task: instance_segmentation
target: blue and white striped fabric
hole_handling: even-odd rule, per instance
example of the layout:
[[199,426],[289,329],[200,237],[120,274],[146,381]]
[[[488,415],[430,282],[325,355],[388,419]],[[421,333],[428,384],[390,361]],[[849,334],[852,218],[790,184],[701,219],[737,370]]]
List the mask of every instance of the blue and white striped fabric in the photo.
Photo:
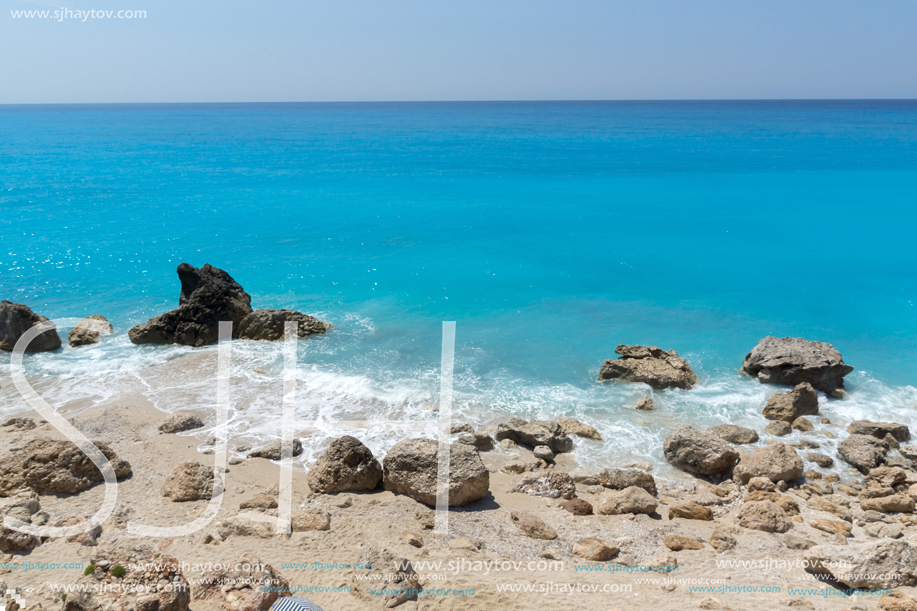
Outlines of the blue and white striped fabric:
[[270,611],[323,611],[321,608],[305,598],[297,597],[281,597],[276,600],[270,608]]

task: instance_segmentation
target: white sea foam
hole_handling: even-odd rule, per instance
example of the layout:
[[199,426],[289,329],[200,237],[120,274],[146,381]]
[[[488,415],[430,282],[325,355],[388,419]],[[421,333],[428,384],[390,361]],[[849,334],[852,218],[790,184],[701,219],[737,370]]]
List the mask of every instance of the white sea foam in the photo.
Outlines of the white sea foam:
[[[733,371],[708,372],[709,378],[690,391],[674,390],[655,392],[645,385],[613,383],[547,384],[504,368],[476,375],[474,363],[459,363],[455,378],[454,419],[493,433],[498,423],[511,416],[544,419],[569,415],[598,428],[605,441],[576,440],[575,456],[584,467],[598,469],[644,460],[654,463],[659,476],[677,475],[665,462],[661,451],[664,437],[685,423],[701,428],[729,422],[762,431],[768,422],[760,415],[767,397],[786,388],[760,384]],[[295,415],[305,452],[297,462],[300,469],[311,463],[332,437],[349,434],[361,439],[380,457],[401,438],[437,435],[438,363],[407,365],[391,346],[374,355],[350,354],[373,329],[371,321],[353,316],[335,336],[302,342],[298,364]],[[215,434],[216,348],[133,346],[124,334],[106,339],[100,345],[26,356],[27,378],[54,408],[69,413],[143,394],[164,413],[190,409],[203,413],[211,426],[190,433],[206,448],[207,439]],[[231,413],[227,428],[230,450],[237,456],[239,446],[256,447],[280,438],[283,358],[281,343],[234,341],[231,380]],[[917,388],[888,386],[859,370],[847,378],[849,391],[843,401],[820,397],[821,416],[814,418],[818,429],[833,432],[837,437],[795,432],[780,441],[794,441],[804,437],[820,444],[819,452],[833,456],[848,424],[857,419],[892,421],[917,427]],[[8,357],[0,367],[0,417],[28,409],[10,381]],[[652,396],[658,407],[654,412],[636,411],[635,404],[645,395]],[[830,418],[832,425],[819,425],[820,417]]]

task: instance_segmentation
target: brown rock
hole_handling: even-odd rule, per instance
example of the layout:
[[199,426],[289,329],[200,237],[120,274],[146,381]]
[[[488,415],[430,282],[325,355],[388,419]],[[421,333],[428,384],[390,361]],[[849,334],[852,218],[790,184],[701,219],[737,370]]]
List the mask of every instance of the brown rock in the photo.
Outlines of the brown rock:
[[245,501],[240,504],[240,509],[274,509],[278,508],[278,503],[275,497],[265,494],[260,494]]
[[80,320],[70,331],[68,335],[68,342],[71,347],[76,347],[98,343],[101,335],[106,334],[111,334],[113,331],[113,327],[105,317],[101,315],[91,315]]
[[751,529],[760,530],[766,532],[774,532],[785,533],[793,527],[793,523],[788,519],[783,509],[778,505],[770,501],[745,503],[735,518],[736,524]]
[[192,501],[211,498],[214,490],[214,472],[212,467],[207,467],[200,463],[194,462],[186,462],[177,467],[163,485],[159,493],[174,502]]
[[737,545],[737,540],[733,535],[723,531],[718,530],[713,533],[710,540],[710,545],[719,553],[723,553],[732,549]]
[[201,418],[194,414],[182,412],[175,412],[157,428],[161,433],[172,434],[204,427],[204,423]]
[[804,470],[804,465],[802,460],[794,450],[785,444],[776,443],[743,455],[734,469],[734,478],[741,483],[746,483],[753,477],[766,477],[775,482],[782,481],[792,482],[799,478]]
[[573,554],[587,560],[600,562],[609,560],[619,552],[619,549],[599,539],[593,538],[583,538],[573,545]]
[[697,503],[685,503],[670,507],[669,512],[669,519],[680,518],[694,520],[713,521],[713,514],[712,510]]
[[693,550],[699,550],[705,547],[703,543],[694,539],[688,537],[673,535],[667,535],[664,540],[664,545],[672,551]]
[[511,520],[520,532],[524,535],[533,539],[546,540],[551,540],[556,539],[558,535],[555,530],[533,515],[523,512],[514,512],[511,513]]
[[657,489],[654,477],[650,474],[636,469],[607,469],[602,471],[598,475],[599,483],[603,486],[615,490],[621,490],[633,486],[637,486],[642,488],[652,495],[657,495]]
[[791,391],[784,393],[777,393],[769,398],[763,412],[764,417],[770,420],[780,420],[791,423],[801,416],[818,414],[818,399],[816,390],[808,383],[802,383]]
[[307,480],[310,490],[318,493],[329,494],[347,491],[372,491],[381,484],[383,476],[382,467],[369,449],[357,439],[351,436],[343,436],[332,441],[328,449],[309,470]]
[[616,360],[607,360],[603,363],[598,378],[599,382],[614,379],[630,382],[645,383],[657,390],[673,387],[690,390],[697,381],[696,376],[686,361],[673,350],[665,351],[657,347],[618,345],[614,352],[622,357]]
[[651,514],[655,512],[657,505],[656,501],[645,489],[635,486],[621,490],[607,493],[601,497],[598,511],[600,515],[636,514],[640,513]]
[[839,534],[845,537],[851,537],[852,525],[845,522],[830,520],[817,519],[811,521],[810,524],[813,528],[832,534]]
[[291,532],[324,531],[330,530],[330,517],[325,511],[318,509],[309,509],[291,512]]
[[909,513],[914,511],[915,505],[915,500],[911,496],[901,494],[861,500],[860,505],[865,512],[871,510],[882,512],[904,512]]
[[[44,438],[38,438],[30,441],[21,449],[13,451],[0,462],[0,496],[9,496],[15,489],[30,489],[42,494],[76,494],[103,480],[102,474],[92,461],[73,442]],[[99,442],[93,443],[109,461],[118,480],[123,479],[131,474],[130,464],[121,458],[106,444]]]
[[589,502],[582,499],[575,498],[570,500],[564,501],[560,505],[563,509],[577,516],[585,516],[593,514],[593,506]]

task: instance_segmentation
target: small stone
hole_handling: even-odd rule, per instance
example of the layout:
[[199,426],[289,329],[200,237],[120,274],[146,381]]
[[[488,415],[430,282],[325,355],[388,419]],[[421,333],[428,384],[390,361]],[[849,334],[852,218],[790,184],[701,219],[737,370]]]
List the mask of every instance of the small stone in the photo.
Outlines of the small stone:
[[514,440],[506,438],[500,441],[500,445],[501,449],[505,450],[509,450],[517,448],[518,446]]
[[806,455],[807,459],[813,462],[822,468],[830,468],[834,462],[832,458],[826,455],[818,453],[811,452]]
[[817,519],[811,521],[810,524],[813,528],[832,534],[841,534],[845,537],[850,537],[851,535],[852,526],[848,523],[834,520]]
[[584,559],[588,560],[601,562],[609,560],[619,552],[619,548],[610,545],[600,539],[592,538],[583,538],[573,545],[573,554]]
[[559,506],[576,516],[585,516],[593,514],[593,507],[591,503],[582,499],[577,498],[563,501]]
[[424,543],[421,535],[417,533],[409,531],[402,531],[402,537],[405,542],[414,547],[419,548],[423,547]]
[[710,544],[718,553],[722,553],[732,549],[737,545],[737,540],[733,535],[723,531],[718,530],[713,533],[710,540]]
[[803,431],[810,431],[814,429],[814,426],[811,421],[803,417],[800,417],[795,419],[792,423],[792,428],[796,430]]
[[539,553],[539,557],[550,560],[561,560],[563,556],[558,550],[552,548],[548,548]]
[[773,421],[765,427],[764,432],[774,436],[784,436],[789,434],[793,431],[791,425],[784,421],[781,420],[777,421]]
[[636,408],[637,410],[648,411],[655,410],[656,406],[655,402],[649,397],[645,396],[637,403]]
[[453,549],[459,550],[476,552],[480,550],[481,544],[478,542],[469,538],[459,537],[449,541],[449,547]]
[[537,446],[533,449],[533,453],[536,458],[549,462],[554,460],[554,452],[547,446],[541,445],[543,446]]
[[704,548],[704,543],[688,537],[673,535],[667,535],[664,540],[664,545],[669,549],[673,551],[692,550],[699,550]]
[[240,505],[240,509],[274,509],[278,508],[277,499],[271,496],[263,494],[261,494],[242,502]]
[[523,512],[514,512],[511,513],[510,519],[513,523],[522,534],[533,539],[550,540],[556,539],[558,535],[555,530],[533,515]]

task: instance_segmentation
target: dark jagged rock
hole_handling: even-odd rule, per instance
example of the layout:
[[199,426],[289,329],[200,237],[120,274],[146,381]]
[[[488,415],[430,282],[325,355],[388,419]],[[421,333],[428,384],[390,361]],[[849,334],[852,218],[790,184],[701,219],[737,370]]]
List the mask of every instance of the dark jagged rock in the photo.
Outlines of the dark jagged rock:
[[183,262],[177,269],[181,285],[179,307],[132,328],[129,332],[130,341],[136,344],[179,344],[193,346],[201,346],[215,342],[218,338],[219,321],[231,321],[233,325],[233,337],[237,337],[240,324],[245,317],[252,312],[250,295],[226,272],[207,264],[199,269]]
[[68,335],[68,341],[71,347],[76,347],[98,343],[101,335],[112,333],[113,327],[105,317],[101,315],[91,315],[80,320],[70,331]]
[[816,389],[826,393],[833,393],[839,388],[843,387],[843,377],[853,371],[853,367],[845,364],[841,355],[831,344],[821,342],[789,337],[780,338],[769,336],[762,339],[744,359],[742,372],[757,378],[762,383],[780,384],[795,386],[807,381]]
[[238,338],[242,339],[275,341],[284,339],[285,322],[298,322],[298,338],[305,338],[315,334],[323,334],[334,326],[329,323],[320,321],[312,316],[291,310],[258,309],[245,316],[239,324]]
[[622,356],[616,360],[609,359],[604,362],[599,373],[598,382],[616,379],[629,382],[645,383],[657,390],[673,387],[689,390],[696,384],[697,378],[688,363],[673,350],[666,351],[654,346],[647,347],[638,345],[618,345],[614,352]]
[[[12,352],[17,342],[23,334],[37,324],[49,322],[47,318],[33,312],[28,306],[4,300],[0,303],[0,350]],[[25,352],[44,352],[56,350],[61,347],[61,341],[55,326],[51,322],[51,328],[40,333],[30,341]]]

